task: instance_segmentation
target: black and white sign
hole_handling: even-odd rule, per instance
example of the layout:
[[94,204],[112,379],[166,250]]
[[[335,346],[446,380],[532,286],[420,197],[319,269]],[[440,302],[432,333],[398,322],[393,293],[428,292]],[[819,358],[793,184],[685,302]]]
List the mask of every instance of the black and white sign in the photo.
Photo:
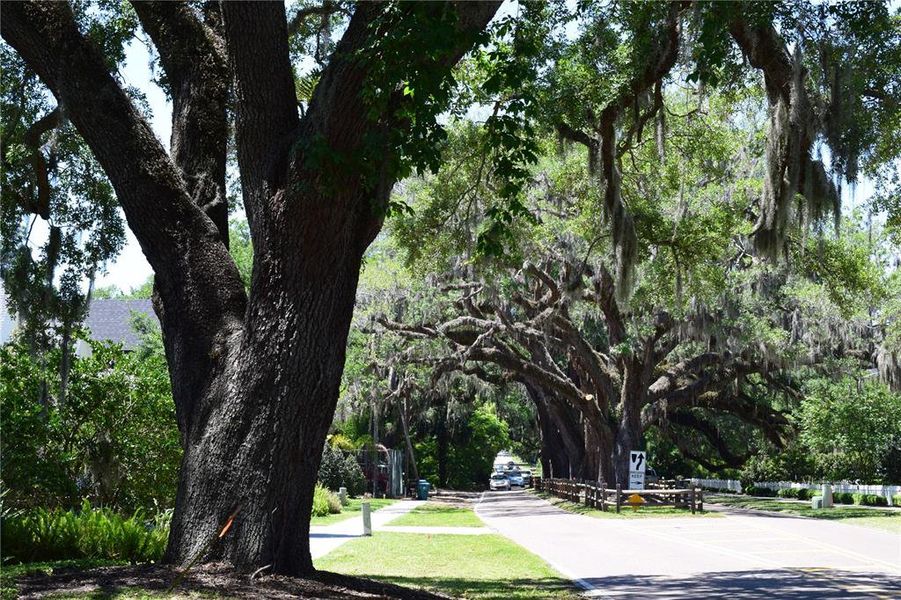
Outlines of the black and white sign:
[[645,473],[646,469],[646,455],[645,451],[630,451],[630,472],[636,472]]
[[631,471],[629,478],[629,490],[640,490],[644,489],[645,481],[645,472]]

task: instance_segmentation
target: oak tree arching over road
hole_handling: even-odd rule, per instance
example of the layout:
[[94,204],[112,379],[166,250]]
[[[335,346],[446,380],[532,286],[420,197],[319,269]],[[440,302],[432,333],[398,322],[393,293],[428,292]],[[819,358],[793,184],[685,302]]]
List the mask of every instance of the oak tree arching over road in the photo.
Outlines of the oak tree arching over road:
[[[128,223],[155,273],[158,303],[184,454],[167,560],[181,564],[194,557],[236,510],[235,525],[209,558],[227,559],[241,569],[268,566],[272,572],[294,574],[312,571],[307,534],[313,489],[323,444],[335,408],[361,260],[367,246],[381,228],[391,188],[406,167],[421,161],[438,128],[434,118],[443,110],[453,65],[477,43],[500,2],[358,4],[301,117],[289,53],[288,25],[283,2],[211,3],[132,2],[139,19],[158,52],[173,103],[171,153],[167,153],[110,70],[99,48],[80,31],[69,3],[22,2],[3,5],[2,35],[50,89],[63,112],[87,142],[112,183]],[[226,150],[229,133],[228,110],[233,110],[243,200],[256,255],[248,294],[227,248]]]

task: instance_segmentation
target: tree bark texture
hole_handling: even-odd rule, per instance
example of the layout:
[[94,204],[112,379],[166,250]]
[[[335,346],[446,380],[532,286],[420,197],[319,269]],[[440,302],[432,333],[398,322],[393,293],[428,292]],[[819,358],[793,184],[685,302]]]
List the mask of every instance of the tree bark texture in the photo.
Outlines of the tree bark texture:
[[[160,317],[184,454],[167,555],[169,562],[190,562],[235,514],[230,530],[203,559],[225,559],[242,569],[268,568],[270,572],[295,574],[312,571],[308,536],[312,494],[325,437],[334,414],[363,252],[382,226],[381,214],[394,180],[386,169],[378,186],[368,185],[359,172],[338,166],[325,174],[309,157],[312,139],[338,154],[364,151],[364,141],[385,124],[371,118],[363,91],[367,70],[354,54],[369,41],[371,26],[382,16],[382,5],[358,4],[335,54],[326,67],[303,119],[299,117],[289,54],[285,8],[281,2],[210,3],[200,12],[183,3],[134,2],[141,24],[157,47],[173,100],[171,154],[166,152],[110,71],[99,49],[80,32],[68,3],[17,2],[3,5],[2,35],[49,88],[109,176],[129,225],[154,270]],[[244,206],[251,228],[255,257],[249,296],[228,253],[225,165],[229,89],[232,99]],[[446,3],[432,5],[432,11],[456,11],[460,47],[432,59],[431,68],[449,72],[494,14],[500,2]],[[370,149],[372,161],[390,163],[392,148]]]

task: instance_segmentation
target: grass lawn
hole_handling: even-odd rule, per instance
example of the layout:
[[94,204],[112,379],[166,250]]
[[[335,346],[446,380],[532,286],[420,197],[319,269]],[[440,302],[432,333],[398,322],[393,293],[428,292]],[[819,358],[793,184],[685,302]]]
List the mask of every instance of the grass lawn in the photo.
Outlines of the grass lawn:
[[670,506],[642,507],[635,511],[629,506],[622,507],[620,513],[615,513],[615,507],[611,507],[605,512],[598,509],[588,507],[581,503],[570,502],[543,492],[533,492],[538,496],[548,501],[558,507],[569,512],[604,519],[671,518],[689,517],[694,518],[717,518],[723,516],[719,513],[708,511],[701,511],[694,514],[688,509],[678,508]]
[[434,535],[376,532],[374,536],[350,541],[315,562],[316,568],[350,575],[362,576],[406,586],[423,588],[457,597],[480,600],[578,599],[578,589],[535,555],[500,535]]
[[833,520],[838,520],[844,523],[878,528],[901,533],[901,511],[889,509],[875,509],[844,505],[836,505],[831,509],[813,510],[809,503],[793,502],[781,502],[774,498],[757,498],[740,495],[722,494],[705,495],[705,501],[733,507],[785,513],[820,519]]
[[[349,505],[342,508],[342,512],[338,514],[332,514],[322,517],[311,517],[311,525],[315,526],[324,525],[330,525],[354,517],[360,517],[362,509],[362,499],[358,498],[349,499]],[[374,498],[369,500],[371,507],[373,511],[377,510],[398,501],[394,499],[376,499]]]
[[485,525],[470,508],[449,505],[440,503],[428,502],[390,522],[391,526],[441,526],[464,527],[481,527]]

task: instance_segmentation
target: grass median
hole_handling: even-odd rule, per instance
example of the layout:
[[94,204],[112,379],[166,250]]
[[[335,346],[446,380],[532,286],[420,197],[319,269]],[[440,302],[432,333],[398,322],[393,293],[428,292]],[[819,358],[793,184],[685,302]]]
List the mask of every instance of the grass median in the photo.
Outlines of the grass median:
[[390,522],[391,526],[474,527],[480,527],[485,526],[470,508],[432,502],[428,502]]
[[579,597],[578,591],[569,580],[563,577],[538,557],[501,535],[433,535],[376,531],[373,536],[350,541],[314,562],[317,569],[373,579],[474,600],[529,600],[533,599],[574,600]]
[[866,508],[848,505],[835,505],[831,508],[823,509],[813,509],[809,503],[787,501],[774,498],[763,498],[726,494],[710,494],[705,497],[705,501],[736,508],[775,512],[819,519],[839,521],[843,523],[878,528],[893,532],[901,533],[901,510],[891,509]]

